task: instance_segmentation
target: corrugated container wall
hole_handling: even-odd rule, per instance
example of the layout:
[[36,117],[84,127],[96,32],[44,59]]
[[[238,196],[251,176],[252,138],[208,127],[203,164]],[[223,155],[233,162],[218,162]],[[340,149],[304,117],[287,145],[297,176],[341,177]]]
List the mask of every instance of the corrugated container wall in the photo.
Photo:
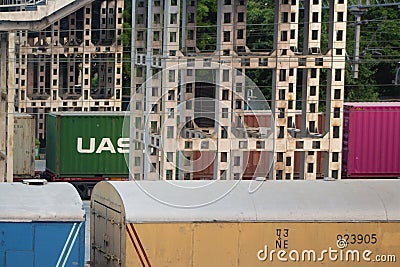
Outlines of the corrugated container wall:
[[19,183],[0,183],[0,267],[36,267],[65,266],[84,267],[85,241],[85,212],[82,201],[77,192],[70,184],[62,183],[55,183],[30,185]]
[[32,178],[35,174],[35,157],[34,159],[35,151],[35,120],[34,116],[27,114],[14,114],[14,143],[13,154],[13,170],[14,178]]
[[345,177],[400,177],[400,103],[346,103],[344,111],[343,161],[343,173]]
[[47,125],[46,156],[46,169],[54,174],[58,177],[128,177],[128,169],[124,154],[129,153],[129,136],[125,138],[122,137],[122,129],[124,121],[124,113],[73,113],[53,113],[48,115]]

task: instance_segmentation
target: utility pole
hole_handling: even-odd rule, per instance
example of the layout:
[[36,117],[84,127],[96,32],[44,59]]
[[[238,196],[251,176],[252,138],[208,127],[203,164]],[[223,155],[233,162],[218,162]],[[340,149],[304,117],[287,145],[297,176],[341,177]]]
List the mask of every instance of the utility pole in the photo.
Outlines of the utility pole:
[[[354,37],[354,55],[352,65],[352,77],[356,79],[358,78],[359,61],[360,61],[359,57],[360,49],[360,43],[361,23],[362,25],[361,16],[363,15],[367,12],[368,8],[357,7],[355,7],[349,10],[355,16],[355,20],[354,24],[355,28]],[[360,6],[361,4],[361,0],[359,0],[358,2]]]

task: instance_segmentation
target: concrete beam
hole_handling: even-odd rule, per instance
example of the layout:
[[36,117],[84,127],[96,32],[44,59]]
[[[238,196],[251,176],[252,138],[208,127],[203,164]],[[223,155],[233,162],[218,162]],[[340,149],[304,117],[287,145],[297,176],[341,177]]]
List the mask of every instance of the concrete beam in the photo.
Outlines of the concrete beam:
[[48,0],[47,6],[38,6],[38,10],[34,11],[8,12],[0,12],[0,31],[25,30],[40,30],[45,28],[49,25],[64,17],[69,14],[74,12],[95,0]]

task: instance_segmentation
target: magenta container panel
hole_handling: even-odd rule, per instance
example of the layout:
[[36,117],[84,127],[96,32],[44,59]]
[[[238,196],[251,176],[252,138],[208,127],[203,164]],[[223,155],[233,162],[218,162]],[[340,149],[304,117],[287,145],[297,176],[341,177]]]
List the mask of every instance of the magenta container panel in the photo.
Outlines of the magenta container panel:
[[400,177],[400,103],[389,103],[385,102],[381,103],[377,102],[369,103],[345,103],[344,112],[343,158],[343,176],[348,178],[377,177]]

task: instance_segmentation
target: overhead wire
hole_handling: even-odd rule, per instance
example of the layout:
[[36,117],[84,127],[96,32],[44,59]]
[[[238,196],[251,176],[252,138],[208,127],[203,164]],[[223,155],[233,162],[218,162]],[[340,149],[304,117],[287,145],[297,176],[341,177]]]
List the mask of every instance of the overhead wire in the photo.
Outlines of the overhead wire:
[[[377,58],[370,58],[362,60],[365,63],[373,63],[377,62],[384,63],[393,63],[398,60],[391,55],[381,55]],[[247,27],[251,27],[253,26],[257,27],[262,26],[271,26],[276,25],[273,23],[266,23],[262,24],[247,24]],[[196,25],[195,28],[199,29],[204,28],[214,28],[218,25]],[[59,30],[59,36],[62,36],[64,32],[66,33],[82,31],[84,30],[64,30],[66,31]],[[400,21],[400,19],[386,19],[384,20],[373,20],[377,23],[390,20],[391,21]],[[256,35],[252,31],[252,37],[264,37],[261,32]],[[212,38],[216,38],[215,31],[211,31],[209,36]],[[96,60],[92,60],[91,63],[100,63],[105,62],[100,59]],[[44,61],[38,58],[38,61],[30,59],[30,63],[39,62]],[[156,29],[160,29],[155,27],[145,28],[146,31]],[[130,59],[123,58],[121,62],[130,62]],[[128,28],[123,28],[122,31],[128,30],[129,31],[132,29]],[[348,25],[355,22],[353,21],[347,21]],[[104,29],[95,29],[91,31],[100,31]],[[123,49],[131,47],[128,46],[123,46]],[[321,22],[321,25],[325,23],[330,23],[329,22]],[[203,38],[197,38],[197,40],[203,40]],[[210,45],[216,45],[216,43],[211,43]],[[381,86],[390,86],[388,85],[378,85]],[[115,31],[114,29],[110,29],[110,31]],[[299,28],[303,25],[300,23]],[[355,85],[346,85],[349,86],[357,86]],[[351,43],[351,39],[347,44]],[[378,43],[378,40],[373,41]],[[385,42],[389,42],[386,39]],[[365,41],[361,41],[362,44]],[[215,51],[214,49],[209,51]],[[74,47],[73,45],[69,47]],[[51,61],[51,58],[48,59]],[[67,69],[67,66],[64,67]],[[34,34],[33,32],[30,34]],[[51,31],[47,32],[50,33]],[[176,60],[179,61],[179,59]],[[58,88],[61,89],[63,88]]]

